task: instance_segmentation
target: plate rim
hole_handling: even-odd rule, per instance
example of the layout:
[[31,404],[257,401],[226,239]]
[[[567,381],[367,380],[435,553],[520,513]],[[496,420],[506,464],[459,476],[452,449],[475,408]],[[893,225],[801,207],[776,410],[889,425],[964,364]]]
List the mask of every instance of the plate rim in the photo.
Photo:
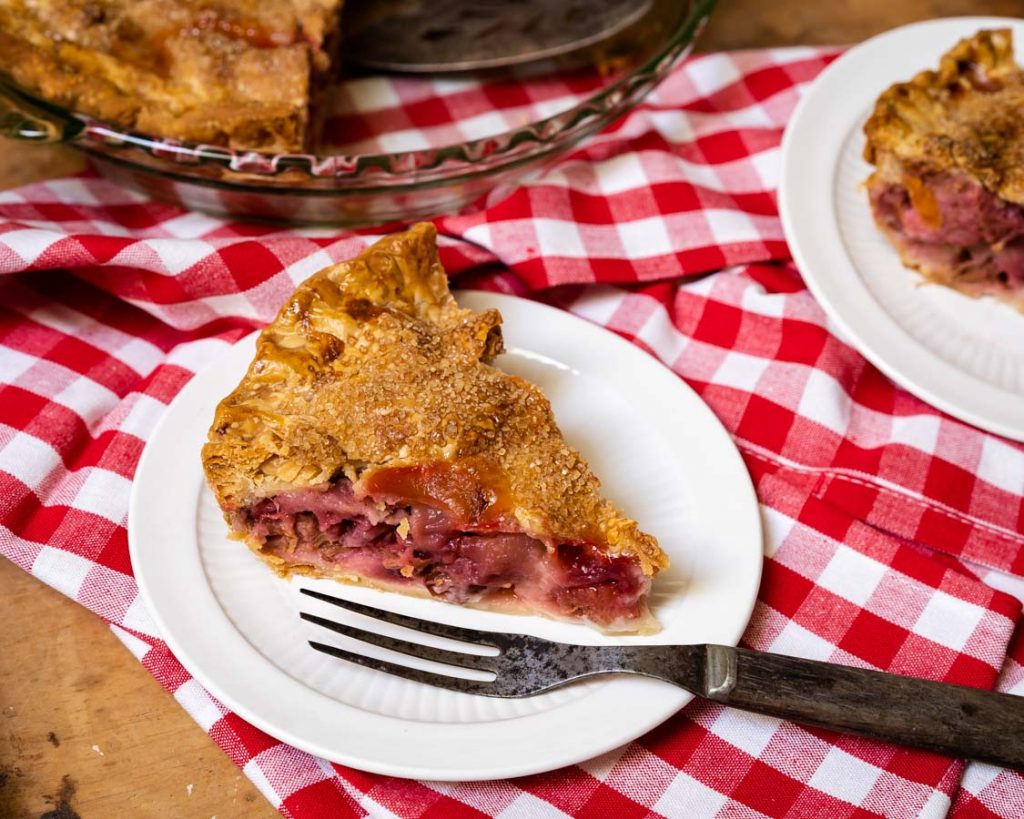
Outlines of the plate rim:
[[[214,370],[220,357],[254,337],[252,333],[224,350],[197,373],[176,396],[152,432],[141,457],[132,484],[128,518],[129,550],[138,589],[165,644],[195,680],[230,710],[278,740],[320,757],[364,771],[399,777],[440,781],[481,781],[540,773],[585,761],[629,743],[668,719],[674,711],[662,714],[656,721],[641,722],[631,736],[615,736],[612,741],[532,764],[528,760],[482,770],[472,770],[395,765],[366,760],[356,755],[311,743],[287,727],[272,722],[207,673],[165,619],[155,600],[139,545],[143,536],[139,517],[142,494],[150,461],[157,459],[162,430],[169,422],[175,402],[188,405],[192,391],[202,387],[201,372]],[[708,433],[721,437],[735,469],[736,485],[731,491],[744,499],[741,505],[749,511],[751,572],[748,592],[742,596],[746,603],[727,642],[736,645],[747,628],[755,606],[763,569],[765,528],[753,483],[734,441],[708,406],[690,386],[656,359],[614,333],[575,314],[533,300],[484,291],[458,291],[458,300],[472,302],[475,309],[486,307],[521,309],[523,305],[569,320],[582,331],[598,334],[652,366],[652,373],[661,370],[692,404],[695,412],[703,412],[709,425]],[[208,586],[201,591],[209,595],[247,651],[273,671],[288,676],[238,633]],[[344,708],[351,707],[297,681],[313,699]],[[375,719],[409,725],[408,721],[386,715],[374,715]],[[694,696],[678,689],[679,709]],[[196,469],[198,487],[203,485],[201,470]],[[465,723],[467,729],[477,728],[480,723]]]
[[[799,101],[782,136],[778,201],[783,231],[800,274],[816,301],[850,344],[889,378],[933,407],[973,426],[1018,441],[1024,441],[1024,413],[1013,414],[1009,408],[1022,397],[961,369],[934,353],[905,330],[876,299],[861,277],[843,241],[834,198],[837,171],[845,142],[867,108],[858,110],[859,94],[869,94],[872,102],[884,88],[867,89],[862,82],[859,93],[851,95],[848,83],[840,93],[831,93],[857,68],[896,48],[900,42],[927,30],[951,38],[967,36],[980,28],[1006,26],[1024,32],[1024,20],[991,16],[961,16],[922,21],[888,30],[849,49],[821,72]],[[838,121],[817,114],[826,106],[845,115]],[[928,66],[918,65],[905,77],[890,77],[889,83],[909,79],[909,74]],[[813,223],[805,215],[816,214],[813,231],[801,225]]]

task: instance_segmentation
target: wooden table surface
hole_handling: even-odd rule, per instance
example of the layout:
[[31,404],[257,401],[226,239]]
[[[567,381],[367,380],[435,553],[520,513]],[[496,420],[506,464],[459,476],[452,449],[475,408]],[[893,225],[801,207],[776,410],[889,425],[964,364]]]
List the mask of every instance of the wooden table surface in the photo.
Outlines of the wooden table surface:
[[[44,817],[55,819],[123,817],[270,817],[278,815],[228,758],[124,648],[99,618],[0,558],[0,688],[0,817]],[[859,0],[855,3],[817,3],[804,0],[721,0],[699,47],[703,50],[801,44],[852,43],[899,24],[934,17],[971,14],[1024,16],[1024,0]],[[22,145],[0,141],[0,189],[66,174],[82,167],[79,157],[66,148]]]

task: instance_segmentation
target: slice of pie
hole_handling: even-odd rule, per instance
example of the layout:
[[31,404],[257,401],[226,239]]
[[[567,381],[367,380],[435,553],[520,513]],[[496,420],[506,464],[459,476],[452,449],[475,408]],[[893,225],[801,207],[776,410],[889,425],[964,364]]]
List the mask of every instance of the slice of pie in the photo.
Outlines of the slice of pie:
[[900,254],[904,264],[919,271],[927,280],[954,288],[970,296],[994,295],[1024,310],[1024,71],[1014,62],[1011,30],[982,31],[960,42],[942,58],[937,71],[923,71],[908,82],[896,84],[881,94],[866,127],[865,158],[877,167],[866,183],[875,221]]
[[256,356],[240,384],[218,407],[202,456],[206,475],[232,531],[282,575],[307,574],[502,611],[533,613],[589,624],[607,632],[652,632],[658,627],[646,604],[653,576],[669,563],[656,541],[599,494],[599,483],[580,455],[565,443],[546,399],[537,387],[490,364],[502,350],[499,312],[460,309],[449,292],[445,273],[438,261],[433,226],[422,224],[377,242],[356,259],[324,269],[300,285],[259,339]]
[[310,104],[331,66],[326,52],[336,33],[341,0],[0,0],[0,68],[19,86],[55,104],[131,129],[186,141],[268,151],[301,151],[309,141]]

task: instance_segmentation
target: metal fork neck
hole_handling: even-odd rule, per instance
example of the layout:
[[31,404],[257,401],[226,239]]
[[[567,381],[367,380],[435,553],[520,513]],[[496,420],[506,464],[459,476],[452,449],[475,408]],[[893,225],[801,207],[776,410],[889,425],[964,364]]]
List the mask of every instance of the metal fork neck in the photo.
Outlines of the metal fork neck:
[[[561,651],[557,669],[550,669],[548,673],[563,674],[571,677],[590,676],[601,672],[622,671],[636,673],[672,682],[692,692],[706,696],[705,665],[705,653],[709,647],[704,645],[665,646],[586,646],[560,647],[580,650]],[[715,677],[715,681],[722,682],[726,679]]]

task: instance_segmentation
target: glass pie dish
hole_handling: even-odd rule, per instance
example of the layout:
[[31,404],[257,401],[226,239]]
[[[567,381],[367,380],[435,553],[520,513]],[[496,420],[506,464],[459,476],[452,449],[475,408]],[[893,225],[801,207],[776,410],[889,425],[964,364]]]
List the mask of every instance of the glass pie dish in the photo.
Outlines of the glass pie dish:
[[491,202],[632,108],[689,52],[716,0],[654,0],[645,16],[613,40],[596,47],[584,66],[534,65],[528,73],[431,76],[350,75],[329,89],[321,103],[324,125],[316,153],[274,154],[189,143],[138,133],[54,105],[32,95],[0,73],[0,136],[27,141],[64,143],[85,154],[102,175],[156,199],[216,215],[310,224],[354,226],[418,219],[458,211],[488,195]]

